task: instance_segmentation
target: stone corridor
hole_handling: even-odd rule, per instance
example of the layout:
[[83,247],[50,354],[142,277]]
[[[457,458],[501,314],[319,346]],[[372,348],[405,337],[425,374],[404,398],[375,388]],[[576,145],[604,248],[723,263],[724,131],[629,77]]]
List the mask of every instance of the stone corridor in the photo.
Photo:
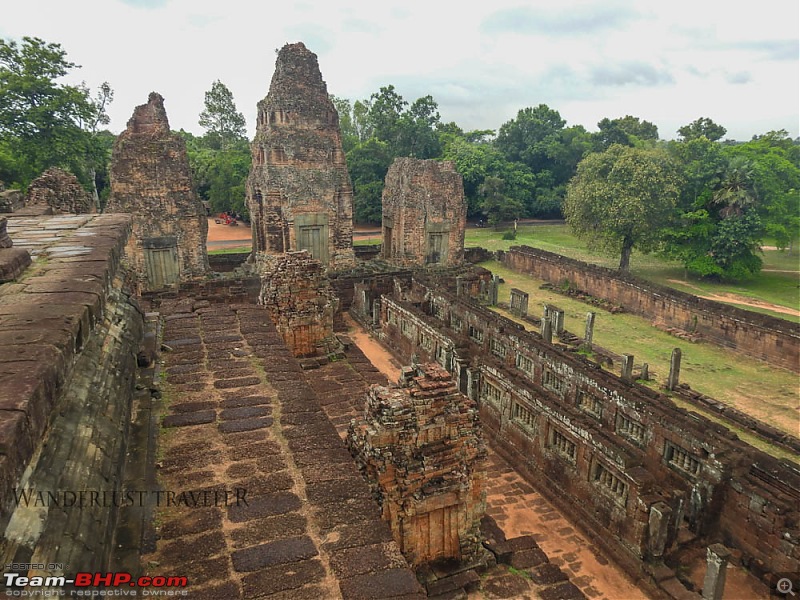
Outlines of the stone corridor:
[[166,490],[232,491],[246,489],[246,502],[237,502],[233,491],[226,506],[160,508],[157,514],[159,541],[155,552],[142,558],[153,574],[187,575],[193,599],[246,598],[334,599],[424,598],[424,593],[397,548],[349,454],[306,383],[299,363],[291,357],[263,308],[251,305],[206,307],[183,299],[170,308],[163,305],[166,383],[164,393],[168,410],[162,421],[159,468],[161,482]]

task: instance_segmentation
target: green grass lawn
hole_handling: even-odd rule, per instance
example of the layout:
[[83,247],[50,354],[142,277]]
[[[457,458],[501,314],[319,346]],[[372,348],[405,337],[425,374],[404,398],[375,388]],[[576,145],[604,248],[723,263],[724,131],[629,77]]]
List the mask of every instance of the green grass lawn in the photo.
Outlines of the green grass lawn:
[[[565,310],[565,328],[582,337],[585,327],[586,312],[593,311],[597,313],[594,332],[594,342],[619,354],[628,353],[633,354],[637,365],[647,362],[653,375],[659,384],[663,384],[669,371],[669,362],[672,348],[680,348],[682,352],[681,380],[697,390],[797,436],[800,412],[800,393],[797,375],[707,343],[694,343],[676,338],[651,326],[647,319],[627,313],[614,314],[553,292],[539,289],[543,282],[510,270],[494,260],[480,264],[504,279],[505,283],[500,286],[499,297],[502,302],[508,302],[511,286],[529,293],[529,313],[539,316],[544,302],[551,303]],[[530,324],[525,324],[527,329],[533,328]]]
[[[797,254],[790,255],[782,251],[768,250],[763,252],[764,270],[753,280],[739,284],[706,281],[688,275],[680,264],[668,261],[654,255],[645,255],[634,250],[631,260],[631,271],[634,275],[686,292],[698,295],[736,294],[747,299],[773,304],[797,311],[800,307],[800,259]],[[490,250],[506,249],[516,245],[527,245],[605,267],[617,268],[619,258],[607,256],[590,251],[585,243],[571,235],[566,225],[523,225],[518,227],[517,240],[502,240],[503,230],[497,231],[490,228],[467,230],[465,246],[470,247],[480,246]],[[751,307],[722,298],[718,299],[752,311],[759,312],[800,323],[800,315],[782,313],[763,307]]]
[[221,255],[230,254],[247,253],[251,252],[251,244],[241,246],[221,248],[207,251],[209,255]]

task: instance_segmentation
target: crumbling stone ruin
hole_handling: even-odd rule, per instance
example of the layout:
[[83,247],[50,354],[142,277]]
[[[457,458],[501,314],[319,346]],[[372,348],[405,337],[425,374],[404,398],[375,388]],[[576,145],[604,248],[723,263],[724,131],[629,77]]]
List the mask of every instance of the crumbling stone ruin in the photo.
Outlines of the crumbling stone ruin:
[[45,206],[50,208],[54,214],[66,213],[79,214],[96,212],[91,197],[74,175],[59,168],[54,167],[48,169],[38,177],[32,181],[28,189],[26,201],[26,206]]
[[[580,565],[588,555],[611,559],[653,597],[696,598],[681,572],[696,569],[698,552],[708,556],[703,597],[722,597],[728,563],[746,568],[764,583],[800,570],[800,470],[792,460],[776,458],[744,442],[720,424],[676,405],[674,397],[699,406],[679,382],[680,352],[672,353],[667,395],[637,382],[632,355],[622,355],[622,377],[577,351],[592,345],[593,312],[582,340],[564,328],[564,311],[549,304],[541,318],[530,316],[527,293],[512,289],[511,310],[536,331],[486,308],[498,304],[498,277],[481,268],[424,269],[462,262],[464,197],[451,165],[402,159],[387,179],[383,226],[389,260],[340,271],[352,262],[351,194],[331,105],[314,55],[298,44],[282,49],[269,97],[259,106],[259,131],[248,192],[256,221],[258,274],[240,271],[205,279],[205,217],[193,194],[183,144],[171,134],[160,95],[138,108],[115,148],[111,208],[125,214],[37,216],[16,211],[19,196],[0,204],[0,253],[0,558],[22,576],[73,575],[77,570],[186,575],[192,598],[305,598],[381,599],[462,598],[478,589],[507,596],[578,599],[617,596],[593,588]],[[606,295],[651,317],[694,328],[706,338],[797,369],[798,327],[657,288],[533,249],[516,248],[497,255],[509,267]],[[367,336],[344,336],[348,310],[378,341],[405,365],[400,386],[369,385],[386,379],[359,347]],[[741,426],[779,449],[800,450],[800,439],[752,419]],[[18,490],[63,502],[74,489],[105,494],[79,507],[19,502]],[[559,541],[578,540],[586,554],[548,559],[546,527],[559,523]],[[115,504],[118,490],[173,494],[183,505]],[[547,526],[522,532],[533,505]],[[472,568],[483,554],[489,571],[479,577]],[[47,571],[41,565],[69,565],[67,573]],[[488,486],[491,506],[481,521]],[[484,472],[487,453],[495,472]],[[365,409],[352,401],[366,394]]]
[[395,389],[373,384],[368,391],[363,417],[350,423],[347,440],[350,450],[380,500],[384,519],[389,522],[400,549],[412,565],[417,566],[441,559],[453,559],[468,562],[479,557],[481,550],[480,522],[485,510],[485,448],[481,434],[476,403],[460,394],[448,372],[435,363],[405,369],[401,387]]
[[333,318],[338,306],[338,301],[326,277],[321,262],[310,257],[309,251],[303,250],[296,252],[289,252],[279,256],[259,255],[259,269],[262,279],[262,286],[258,303],[266,307],[279,333],[295,357],[307,357],[326,354],[335,349],[335,340],[333,332]]
[[31,264],[31,257],[27,250],[19,248],[13,248],[13,241],[8,233],[7,228],[8,219],[3,215],[0,219],[0,284],[12,281],[22,274],[27,266]]
[[267,97],[259,103],[256,135],[252,145],[253,162],[246,186],[247,199],[252,220],[254,251],[275,254],[304,249],[331,270],[353,265],[352,230],[353,192],[341,143],[338,114],[330,99],[319,69],[317,56],[300,43],[285,45],[278,54],[275,70]]
[[208,225],[205,209],[194,191],[184,142],[180,136],[171,132],[162,96],[152,91],[147,103],[136,107],[126,129],[118,137],[114,145],[110,173],[111,193],[106,212],[133,213],[133,233],[128,242],[126,254],[143,290],[155,290],[183,281],[204,276],[208,270],[206,243]]
[[463,260],[464,241],[467,207],[464,195],[462,177],[457,173],[454,163],[447,161],[422,160],[411,158],[397,158],[390,167],[386,177],[382,200],[383,258],[395,265],[428,265],[451,266],[461,264]]
[[12,213],[24,206],[24,195],[18,190],[7,190],[2,182],[0,182],[0,214],[5,213]]

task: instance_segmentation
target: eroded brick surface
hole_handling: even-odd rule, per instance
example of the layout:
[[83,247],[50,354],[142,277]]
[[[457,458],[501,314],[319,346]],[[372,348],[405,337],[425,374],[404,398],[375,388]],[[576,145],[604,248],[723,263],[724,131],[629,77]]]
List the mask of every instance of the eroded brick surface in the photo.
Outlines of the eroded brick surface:
[[126,249],[126,254],[143,289],[159,289],[178,280],[184,281],[205,275],[209,269],[206,249],[207,225],[206,211],[194,191],[184,140],[176,133],[171,133],[162,95],[152,91],[146,104],[137,106],[125,129],[115,141],[110,170],[110,195],[107,208],[108,212],[133,214],[133,233]]

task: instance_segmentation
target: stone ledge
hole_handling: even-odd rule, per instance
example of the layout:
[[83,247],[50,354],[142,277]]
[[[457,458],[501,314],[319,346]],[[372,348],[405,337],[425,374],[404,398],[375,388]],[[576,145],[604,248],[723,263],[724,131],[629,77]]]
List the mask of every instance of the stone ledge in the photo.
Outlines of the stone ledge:
[[28,251],[23,248],[0,248],[0,284],[15,280],[31,263],[31,257]]
[[[120,268],[122,253],[128,236],[130,219],[127,215],[99,216],[74,218],[55,217],[32,219],[11,219],[8,224],[17,238],[31,237],[29,246],[36,254],[47,257],[29,277],[10,287],[3,283],[4,293],[0,297],[0,454],[4,460],[1,483],[13,486],[25,468],[47,429],[51,414],[76,359],[98,323],[102,320],[111,283]],[[0,249],[0,254],[13,254],[25,267],[31,262],[29,252],[20,248]],[[5,280],[0,261],[0,283]]]

